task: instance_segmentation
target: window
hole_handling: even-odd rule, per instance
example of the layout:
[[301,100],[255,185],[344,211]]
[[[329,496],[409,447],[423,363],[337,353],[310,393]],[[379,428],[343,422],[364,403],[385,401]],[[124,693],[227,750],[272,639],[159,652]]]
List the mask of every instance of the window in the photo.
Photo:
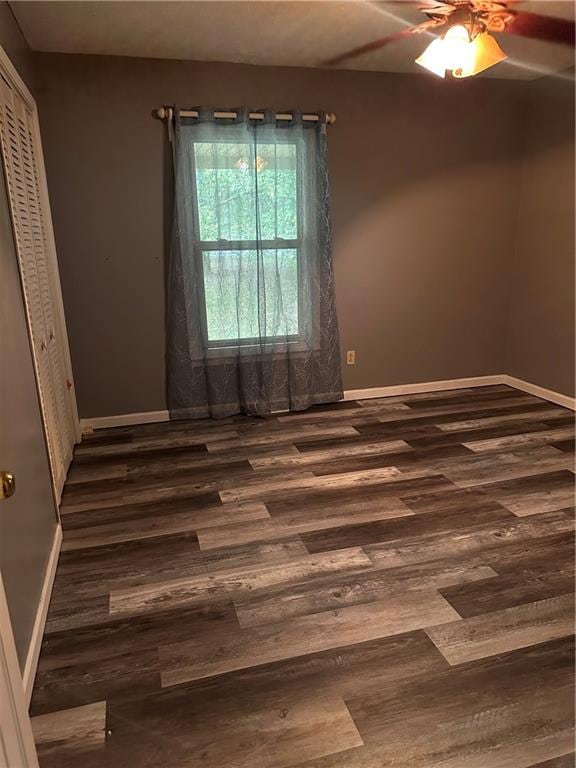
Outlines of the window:
[[204,342],[208,349],[286,341],[296,343],[301,339],[305,326],[302,275],[303,246],[301,233],[303,226],[300,171],[302,147],[293,139],[257,144],[234,141],[193,141],[196,228],[198,235],[195,250],[202,276],[201,284],[204,307]]

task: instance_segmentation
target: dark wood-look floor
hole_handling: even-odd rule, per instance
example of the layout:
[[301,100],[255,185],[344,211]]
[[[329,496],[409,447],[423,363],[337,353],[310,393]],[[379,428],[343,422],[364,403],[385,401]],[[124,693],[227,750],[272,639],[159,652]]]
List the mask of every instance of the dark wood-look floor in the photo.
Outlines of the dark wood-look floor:
[[338,404],[262,420],[238,417],[215,422],[171,423],[105,430],[87,436],[78,448],[62,502],[64,538],[32,702],[33,721],[42,768],[78,768],[192,768],[567,768],[573,765],[574,417],[570,411],[503,386]]

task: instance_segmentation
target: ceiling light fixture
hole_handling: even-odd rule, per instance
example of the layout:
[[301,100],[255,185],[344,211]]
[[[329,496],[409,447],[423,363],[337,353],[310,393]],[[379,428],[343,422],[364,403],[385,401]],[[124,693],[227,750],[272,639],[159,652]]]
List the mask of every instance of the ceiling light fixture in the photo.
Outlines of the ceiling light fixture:
[[447,72],[451,76],[459,79],[473,76],[506,59],[507,55],[501,49],[494,37],[483,30],[472,35],[468,25],[460,24],[451,26],[443,36],[434,40],[416,60],[416,63],[440,77],[446,77]]

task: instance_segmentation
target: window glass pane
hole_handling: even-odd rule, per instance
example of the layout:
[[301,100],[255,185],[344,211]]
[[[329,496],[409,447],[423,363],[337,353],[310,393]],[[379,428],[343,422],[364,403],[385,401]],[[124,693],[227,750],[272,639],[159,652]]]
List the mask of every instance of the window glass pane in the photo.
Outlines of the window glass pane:
[[259,253],[255,250],[203,251],[203,267],[208,337],[208,341],[245,340],[266,337],[270,338],[297,335],[299,331],[298,292],[298,249],[268,249]]
[[200,240],[209,241],[224,239],[233,241],[248,240],[297,239],[297,158],[295,143],[260,144],[255,152],[254,145],[238,142],[194,142]]

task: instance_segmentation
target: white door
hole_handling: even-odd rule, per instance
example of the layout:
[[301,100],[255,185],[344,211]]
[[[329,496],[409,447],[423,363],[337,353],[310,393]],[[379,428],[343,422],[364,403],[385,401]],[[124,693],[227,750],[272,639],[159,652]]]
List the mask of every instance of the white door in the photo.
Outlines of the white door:
[[56,496],[59,500],[79,431],[66,332],[62,303],[35,103],[26,87],[0,49],[0,146],[23,290],[42,413],[47,439],[51,470]]

